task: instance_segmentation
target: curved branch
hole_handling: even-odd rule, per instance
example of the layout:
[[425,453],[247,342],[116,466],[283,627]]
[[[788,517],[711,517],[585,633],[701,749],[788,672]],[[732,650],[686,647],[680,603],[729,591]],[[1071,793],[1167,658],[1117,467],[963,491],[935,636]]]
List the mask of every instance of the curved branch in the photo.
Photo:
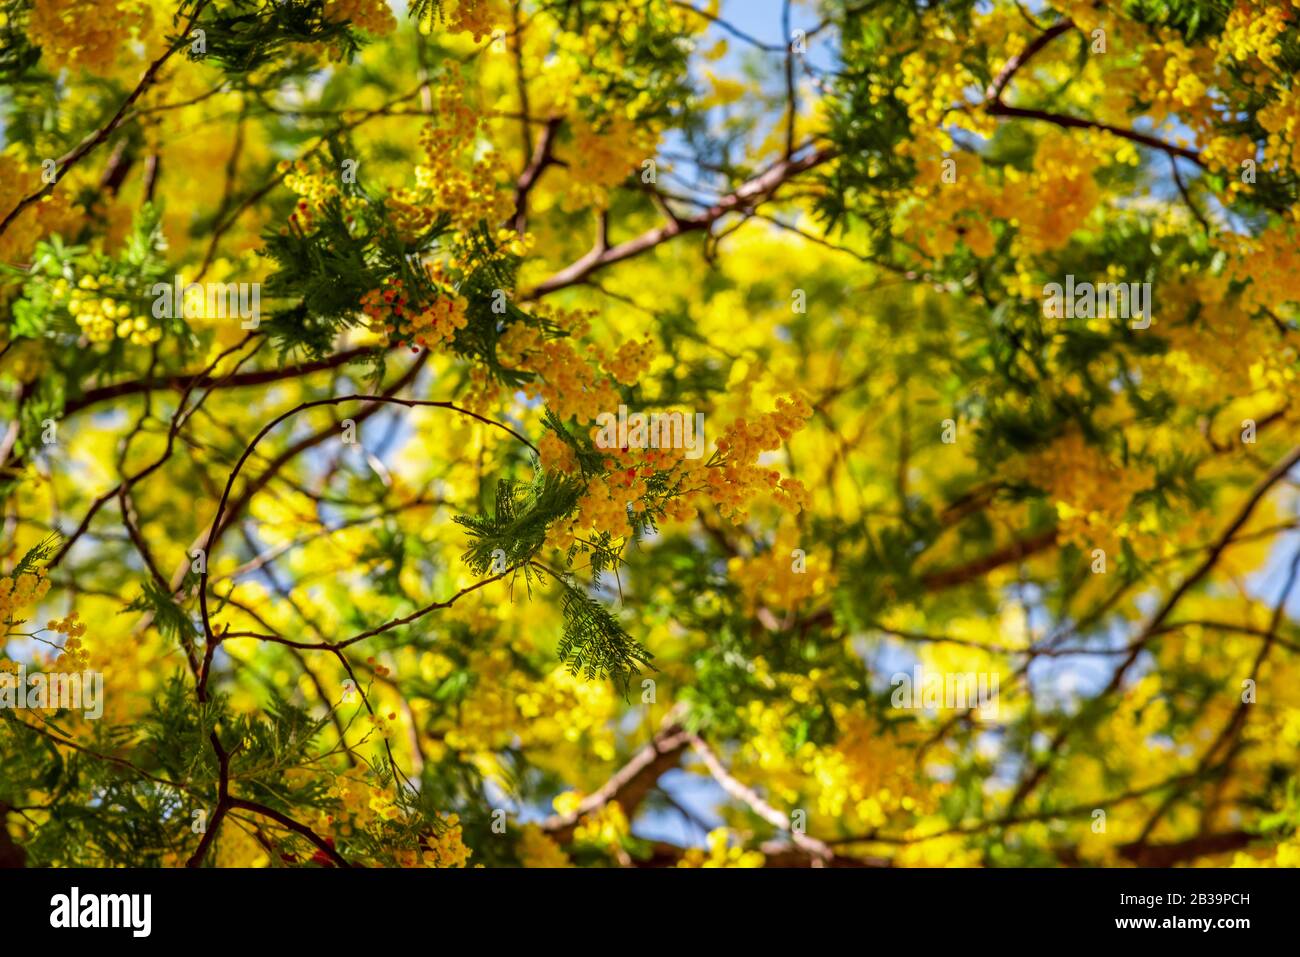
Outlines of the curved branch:
[[581,282],[592,273],[607,266],[636,256],[682,234],[704,230],[729,213],[746,211],[770,199],[780,186],[799,174],[828,162],[838,154],[832,146],[811,151],[799,159],[788,158],[780,160],[763,173],[749,180],[705,210],[693,216],[679,218],[647,231],[625,242],[610,246],[598,241],[586,255],[521,295],[524,300],[535,299]]

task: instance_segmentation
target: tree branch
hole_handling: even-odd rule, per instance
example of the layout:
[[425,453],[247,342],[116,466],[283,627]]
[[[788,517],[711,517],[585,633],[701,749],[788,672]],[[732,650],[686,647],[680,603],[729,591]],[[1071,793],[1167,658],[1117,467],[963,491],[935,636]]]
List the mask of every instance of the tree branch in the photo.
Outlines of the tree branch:
[[800,159],[781,159],[762,174],[749,180],[705,210],[693,216],[680,218],[649,230],[625,242],[603,248],[599,242],[586,255],[553,275],[520,297],[525,300],[536,299],[558,290],[581,282],[595,271],[638,255],[682,234],[704,230],[729,213],[746,211],[771,198],[780,186],[797,175],[827,162],[836,155],[834,148],[826,147],[809,152]]

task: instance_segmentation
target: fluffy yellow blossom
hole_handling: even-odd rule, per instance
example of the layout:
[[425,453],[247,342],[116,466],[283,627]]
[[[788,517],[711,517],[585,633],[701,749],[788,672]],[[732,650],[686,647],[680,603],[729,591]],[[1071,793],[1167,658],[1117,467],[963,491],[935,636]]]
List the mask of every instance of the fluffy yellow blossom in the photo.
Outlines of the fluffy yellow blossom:
[[535,823],[529,823],[522,828],[518,849],[520,863],[527,868],[564,868],[573,866],[568,857],[552,839]]
[[392,11],[386,0],[326,0],[324,8],[324,18],[334,22],[351,22],[354,27],[375,35],[386,35],[395,29],[396,21]]
[[1088,550],[1100,547],[1109,551],[1113,548],[1121,521],[1135,494],[1150,487],[1154,477],[1150,469],[1139,466],[1124,466],[1116,462],[1103,450],[1087,442],[1077,429],[1071,429],[1042,451],[1030,457],[1025,464],[1026,478],[1046,491],[1056,508],[1061,525],[1061,539]]
[[643,162],[654,157],[659,137],[656,131],[625,116],[613,115],[598,126],[581,116],[574,118],[572,125],[573,146],[563,154],[570,164],[570,187],[564,195],[564,208],[577,209],[589,206],[604,208],[608,201],[608,190],[622,181],[635,170],[639,171]]
[[737,846],[728,846],[728,831],[724,827],[710,831],[706,839],[708,849],[688,848],[676,865],[680,868],[761,868],[766,858],[760,851],[747,850]]
[[43,599],[50,589],[50,582],[41,568],[19,574],[0,577],[0,622],[6,626],[11,627],[23,620],[20,616]]
[[599,809],[582,817],[574,829],[574,842],[591,844],[613,850],[619,848],[630,833],[630,824],[618,801],[611,801],[602,805]]
[[[0,261],[8,262],[23,261],[29,256],[37,241],[52,233],[69,233],[80,220],[80,213],[61,192],[56,191],[43,197],[23,211],[0,236]],[[8,214],[25,197],[35,193],[45,185],[41,168],[28,166],[11,155],[0,153],[0,215]]]
[[770,548],[752,557],[733,557],[728,564],[728,574],[740,587],[750,608],[764,607],[774,610],[793,610],[811,598],[822,595],[835,581],[827,566],[825,557],[799,547],[799,537],[794,527],[788,524],[782,526]]
[[149,4],[140,0],[33,0],[27,28],[32,42],[42,48],[44,58],[49,62],[75,68],[83,68],[96,75],[107,75],[117,58],[130,50],[132,40],[153,26],[153,13]]

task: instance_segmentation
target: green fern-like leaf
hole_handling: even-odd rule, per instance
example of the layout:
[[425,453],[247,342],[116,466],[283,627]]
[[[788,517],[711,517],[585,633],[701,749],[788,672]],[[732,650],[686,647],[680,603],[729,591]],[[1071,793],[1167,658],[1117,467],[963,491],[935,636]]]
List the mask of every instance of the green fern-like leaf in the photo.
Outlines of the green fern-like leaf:
[[477,575],[525,565],[543,548],[547,530],[551,524],[571,514],[576,507],[582,488],[575,479],[558,472],[540,472],[531,483],[523,484],[509,478],[498,482],[494,515],[458,516],[454,520],[467,529],[472,539],[462,558]]
[[574,674],[581,672],[589,679],[610,677],[626,689],[633,675],[641,673],[642,666],[648,666],[654,656],[626,632],[606,607],[572,584],[561,581],[564,591],[563,606],[564,632],[558,648],[559,657]]

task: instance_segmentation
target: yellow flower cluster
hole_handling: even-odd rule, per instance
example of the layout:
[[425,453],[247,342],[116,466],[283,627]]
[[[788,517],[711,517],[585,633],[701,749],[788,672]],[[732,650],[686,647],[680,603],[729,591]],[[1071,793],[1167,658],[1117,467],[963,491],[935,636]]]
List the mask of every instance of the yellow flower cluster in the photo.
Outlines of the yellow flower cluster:
[[[1202,45],[1187,45],[1175,30],[1134,23],[1121,10],[1082,0],[1059,0],[1052,5],[1071,18],[1086,36],[1100,26],[1115,51],[1129,51],[1130,56],[1093,57],[1080,71],[1065,67],[1059,47],[1047,47],[1015,81],[1024,86],[1049,78],[1076,106],[1103,121],[1130,128],[1139,113],[1156,127],[1170,120],[1189,133],[1182,137],[1163,133],[1173,142],[1194,141],[1208,167],[1229,172],[1225,188],[1233,195],[1251,190],[1239,177],[1241,161],[1256,157],[1254,143],[1225,126],[1224,117],[1257,108],[1246,101],[1264,95],[1258,116],[1269,136],[1264,162],[1278,168],[1300,169],[1300,92],[1277,66],[1284,32],[1295,18],[1300,2],[1259,2],[1244,0],[1231,11],[1223,35]],[[954,125],[987,137],[987,112],[973,108],[970,92],[979,81],[959,59],[970,41],[937,13],[926,27],[927,45],[904,56],[899,91],[876,90],[881,98],[892,91],[906,102],[915,135],[901,150],[913,156],[919,170],[912,203],[898,202],[895,231],[932,258],[949,255],[960,241],[982,257],[994,251],[990,220],[1003,220],[1020,229],[1013,251],[1017,257],[1061,248],[1086,221],[1102,197],[1093,175],[1100,166],[1116,162],[1137,165],[1136,147],[1098,132],[1052,130],[1041,139],[1031,173],[1006,168],[1000,189],[980,170],[978,159],[957,157],[957,182],[936,183],[941,161],[953,148],[945,125]],[[1005,63],[1025,47],[1024,26],[1004,7],[992,6],[974,17],[974,35],[989,44],[993,61]],[[1240,79],[1254,89],[1242,96]],[[924,204],[925,216],[916,216],[917,202]]]
[[[558,10],[544,17],[539,9],[533,20],[539,27],[528,35],[535,39],[525,61],[525,71],[530,75],[530,98],[537,115],[572,116],[579,113],[594,117],[598,123],[617,114],[651,127],[655,122],[646,116],[656,97],[648,87],[644,65],[629,63],[629,51],[650,35],[670,37],[682,42],[708,29],[708,20],[686,10],[673,0],[642,0],[635,5],[595,4],[585,14],[579,32],[572,32],[573,23]],[[612,79],[620,80],[624,90],[642,90],[617,104],[610,104],[609,87]],[[674,98],[661,105],[676,111],[686,104]]]
[[464,328],[468,321],[466,314],[466,301],[458,295],[447,295],[436,300],[410,320],[410,334],[416,343],[426,348],[431,348],[440,343],[450,340],[458,329]]
[[83,275],[73,287],[65,278],[60,277],[52,283],[52,292],[56,302],[65,302],[69,311],[90,342],[110,342],[115,338],[126,339],[137,345],[147,345],[161,341],[163,328],[151,324],[149,317],[142,314],[134,315],[131,305],[104,294],[105,288],[114,281],[108,274]]
[[454,722],[438,728],[447,747],[466,754],[494,752],[518,740],[525,746],[589,739],[591,752],[606,759],[613,757],[613,741],[606,723],[615,710],[613,691],[605,685],[581,681],[562,667],[555,668],[539,681],[521,672],[508,649],[497,648],[473,654],[469,667],[479,677],[470,693],[462,703]]
[[575,530],[590,530],[596,534],[607,533],[617,539],[628,534],[631,528],[627,510],[630,505],[637,512],[645,510],[644,498],[647,492],[645,479],[631,470],[632,474],[616,474],[609,479],[597,478],[590,482],[578,504],[578,517],[573,526]]
[[[337,778],[327,792],[327,797],[341,805],[340,814],[322,812],[321,820],[325,828],[346,836],[351,834],[355,819],[367,818],[373,811],[371,801],[375,796],[383,797],[383,790],[370,784],[358,776],[348,775]],[[305,770],[287,775],[286,782],[300,787],[311,776]]]
[[[1226,187],[1232,194],[1246,191],[1238,176],[1241,161],[1255,156],[1255,146],[1249,139],[1222,128],[1225,117],[1250,107],[1246,101],[1262,94],[1277,99],[1259,108],[1259,119],[1271,135],[1265,161],[1279,165],[1286,163],[1295,136],[1286,132],[1294,109],[1294,86],[1276,66],[1281,52],[1280,39],[1300,4],[1280,2],[1264,3],[1244,0],[1233,7],[1220,36],[1210,39],[1205,47],[1188,48],[1175,31],[1159,27],[1153,32],[1157,42],[1142,42],[1141,60],[1135,70],[1122,69],[1113,79],[1115,88],[1132,88],[1136,93],[1130,103],[1140,105],[1156,125],[1175,115],[1180,125],[1188,128],[1207,165],[1232,173]],[[1242,81],[1249,87],[1244,96],[1239,92]]]
[[99,76],[108,73],[121,52],[130,49],[133,36],[141,35],[151,27],[152,12],[147,4],[138,0],[33,0],[28,23],[28,32],[32,43],[42,49],[44,62],[62,67],[81,67]]
[[1100,190],[1092,175],[1100,162],[1087,135],[1073,135],[1054,129],[1039,139],[1032,172],[1026,175],[1013,168],[1008,169],[996,215],[1009,220],[1019,227],[1016,244],[1030,252],[1041,252],[1062,248],[1082,225],[1100,200]]
[[615,380],[625,385],[633,385],[649,367],[657,353],[654,343],[648,339],[641,341],[632,341],[625,343],[616,351],[615,355],[604,363],[604,368]]
[[[573,835],[574,843],[595,845],[611,850],[620,848],[624,840],[630,833],[630,825],[619,801],[609,801],[594,812],[583,816],[575,828]],[[555,802],[558,809],[560,803],[558,797]]]
[[819,748],[811,744],[802,745],[798,755],[800,766],[818,785],[818,811],[829,817],[842,820],[847,817],[869,828],[883,827],[891,814],[917,812],[925,807],[926,795],[920,790],[923,776],[917,767],[915,752],[907,748],[900,732],[886,732],[855,711],[836,718],[842,734],[832,747]]
[[[590,481],[579,501],[575,519],[566,525],[552,527],[548,541],[562,551],[588,536],[608,533],[616,541],[632,531],[633,517],[654,505],[656,514],[660,507],[672,521],[688,521],[696,512],[689,499],[700,493],[717,505],[722,514],[738,521],[751,500],[763,490],[783,509],[796,512],[806,506],[809,496],[799,480],[782,477],[779,471],[757,464],[761,454],[778,449],[811,416],[811,409],[802,398],[778,400],[777,409],[749,423],[741,419],[726,429],[716,446],[723,459],[712,467],[704,457],[687,459],[685,449],[631,448],[605,450],[607,475]],[[543,443],[543,463],[568,470],[574,467],[572,453],[555,439]],[[669,492],[651,494],[647,479],[659,474]],[[592,438],[596,438],[600,430],[593,427]]]
[[[52,233],[70,233],[80,219],[80,212],[59,192],[48,195],[30,206],[14,220],[0,238],[0,262],[11,262],[23,260],[29,255],[38,240]],[[16,207],[23,198],[41,188],[42,180],[39,168],[28,167],[12,155],[0,155],[0,209],[5,213]]]
[[433,120],[421,131],[420,141],[423,159],[415,168],[415,187],[390,191],[387,201],[406,237],[416,235],[442,214],[448,215],[455,229],[462,233],[473,232],[483,221],[493,228],[506,219],[513,210],[513,195],[506,187],[511,175],[506,158],[492,150],[476,157],[480,116],[466,103],[463,81],[451,74],[438,89]]
[[[369,782],[355,772],[336,778],[326,796],[341,806],[334,812],[322,811],[316,823],[317,833],[328,833],[346,837],[360,831],[374,831],[386,822],[402,820],[404,813],[394,798],[391,790]],[[452,814],[442,818],[443,825],[436,834],[425,834],[419,847],[398,849],[394,854],[399,865],[405,867],[464,867],[472,851],[464,845],[458,815]],[[299,786],[310,778],[310,773],[302,769],[296,769],[285,776],[288,782]],[[326,864],[329,859],[318,853],[314,859]]]
[[[999,47],[1002,55],[1011,57],[1024,46],[1024,27],[1005,11],[990,5],[990,10],[973,24],[963,24],[939,9],[923,15],[926,43],[915,49],[909,44],[900,64],[902,82],[892,89],[875,83],[868,91],[874,103],[892,94],[905,104],[914,137],[920,141],[928,141],[943,151],[952,150],[953,142],[947,128],[951,126],[984,137],[992,135],[996,120],[978,107],[982,101],[982,83],[965,60],[972,26],[980,40]],[[888,61],[887,54],[880,52],[881,65]]]
[[367,717],[377,736],[390,741],[398,729],[396,724],[398,717],[396,712],[379,713]]
[[1254,2],[1250,0],[1239,0],[1225,22],[1222,35],[1216,42],[1222,54],[1242,63],[1256,59],[1272,71],[1277,68],[1276,58],[1282,53],[1279,37],[1287,30],[1288,22],[1296,16],[1295,10],[1300,10],[1300,4],[1291,3],[1292,10],[1286,10],[1286,2]]
[[79,638],[69,638],[65,643],[61,652],[55,660],[54,665],[58,670],[66,672],[76,672],[88,670],[90,658],[89,650],[85,648]]
[[764,866],[765,857],[761,852],[752,850],[747,851],[738,846],[728,846],[728,832],[726,828],[716,828],[707,835],[707,850],[693,847],[687,849],[677,864],[678,868],[760,868]]
[[[673,521],[686,521],[695,514],[684,494],[700,489],[696,476],[705,469],[702,460],[686,460],[683,449],[609,449],[604,464],[610,475],[590,481],[578,503],[576,516],[569,524],[554,526],[550,532],[550,544],[565,551],[580,537],[608,533],[616,540],[625,536],[633,529],[628,510],[636,514],[647,511],[651,502],[647,479],[658,472],[667,472],[666,483],[669,489],[680,486],[682,494],[675,497],[659,496],[655,501]],[[551,461],[558,467],[570,472],[576,468],[571,451],[561,443],[558,449],[553,442],[542,444],[543,462]]]
[[464,393],[463,402],[466,408],[481,414],[487,414],[501,398],[503,391],[501,383],[494,379],[487,368],[480,364],[472,364],[468,371],[469,383]]
[[936,24],[931,35],[932,42],[906,56],[901,63],[903,81],[894,92],[906,106],[913,131],[919,137],[933,137],[946,149],[951,148],[951,138],[940,128],[950,124],[980,135],[991,134],[994,124],[993,119],[982,112],[969,109],[968,91],[979,88],[977,79],[961,60],[964,45],[949,26]]
[[72,611],[63,620],[50,620],[47,624],[46,629],[67,636],[60,654],[55,661],[55,665],[59,670],[69,672],[86,670],[89,665],[89,651],[84,647],[81,637],[86,631],[86,624],[80,620],[76,611]]
[[561,419],[575,418],[580,424],[592,421],[600,412],[616,409],[619,403],[618,393],[610,380],[595,363],[597,348],[589,344],[586,358],[580,355],[569,338],[545,340],[541,329],[516,322],[507,329],[498,343],[498,354],[505,365],[535,374],[536,378],[525,386],[526,394],[534,398],[540,397]]
[[933,128],[941,125],[946,114],[953,104],[961,100],[969,79],[963,69],[935,69],[926,50],[918,50],[903,59],[901,66],[903,80],[896,94],[906,105],[909,118],[915,128]]
[[11,575],[0,577],[0,622],[10,627],[23,619],[17,617],[26,609],[41,601],[49,591],[50,582],[42,569],[31,572],[25,572],[15,577]]
[[807,504],[808,494],[797,479],[782,478],[779,471],[758,465],[760,454],[780,448],[812,416],[812,409],[802,397],[778,399],[776,410],[759,416],[753,423],[740,419],[725,429],[716,444],[724,459],[721,466],[707,470],[706,493],[725,516],[738,520],[745,518],[747,504],[759,491],[766,489],[774,500],[788,510],[798,512]]
[[1280,304],[1300,302],[1300,227],[1293,216],[1290,222],[1279,222],[1251,240],[1243,240],[1231,265],[1232,278],[1242,282],[1249,278],[1249,284],[1243,291],[1243,305],[1249,312],[1275,308]]
[[946,137],[919,134],[901,150],[913,158],[919,171],[910,193],[912,201],[898,203],[893,231],[936,259],[950,254],[960,241],[981,257],[994,252],[996,238],[989,224],[993,220],[1006,221],[1018,230],[1012,251],[1018,256],[1060,249],[1077,229],[1082,228],[1102,197],[1093,173],[1105,161],[1136,162],[1137,154],[1130,145],[1104,133],[1053,130],[1039,139],[1032,170],[1025,172],[1007,166],[1000,181],[993,180],[977,155],[964,152],[947,155]]
[[470,32],[476,44],[493,31],[493,22],[502,16],[501,12],[495,9],[491,0],[455,0],[455,6],[450,12],[448,18],[449,25],[454,32]]
[[[1292,392],[1297,375],[1297,337],[1284,335],[1265,318],[1252,318],[1252,311],[1282,302],[1287,288],[1296,289],[1297,250],[1289,245],[1272,241],[1267,233],[1261,238],[1248,240],[1243,237],[1237,255],[1229,260],[1223,276],[1190,273],[1162,286],[1162,307],[1172,319],[1161,331],[1170,346],[1157,361],[1178,377],[1181,393],[1197,402],[1224,395],[1245,395],[1272,388],[1282,396]],[[1229,286],[1234,280],[1244,283],[1240,298],[1229,295]],[[1295,262],[1288,277],[1287,258]]]
[[827,676],[815,669],[807,675],[771,673],[765,660],[757,658],[754,678],[768,688],[789,692],[786,698],[751,702],[737,708],[737,715],[750,729],[739,752],[739,761],[761,774],[775,800],[790,806],[801,806],[841,826],[862,831],[930,812],[937,800],[936,787],[916,761],[915,745],[924,739],[922,730],[906,724],[886,729],[862,711],[837,702],[830,707],[840,736],[832,744],[820,745],[808,742],[792,746],[792,729],[801,719],[802,705],[814,699]]
[[504,220],[513,210],[513,195],[501,185],[509,179],[509,165],[503,154],[493,151],[476,160],[468,170],[445,168],[430,191],[435,209],[450,214],[453,223],[462,234],[476,230],[481,222],[490,227]]
[[573,140],[571,146],[563,155],[569,165],[570,184],[562,201],[565,210],[576,210],[588,207],[603,209],[608,205],[608,190],[622,181],[646,160],[654,157],[659,137],[659,133],[646,124],[636,122],[623,115],[613,114],[598,126],[582,116],[575,116],[571,122]]
[[1184,115],[1189,111],[1199,110],[1204,104],[1208,89],[1206,78],[1214,76],[1214,52],[1204,47],[1189,48],[1173,35],[1165,35],[1163,43],[1147,45],[1143,50],[1142,70],[1138,74],[1140,95],[1151,104],[1150,112],[1154,121],[1159,123],[1172,114]]
[[538,442],[539,456],[543,467],[549,471],[575,472],[578,468],[576,456],[572,448],[562,440],[553,432],[547,431]]
[[[904,144],[916,159],[918,172],[912,191],[915,201],[923,207],[925,215],[918,215],[916,207],[900,205],[894,230],[933,258],[942,258],[952,253],[960,241],[978,256],[985,257],[994,253],[995,238],[990,226],[990,211],[1000,203],[1000,192],[982,176],[982,163],[976,154],[964,152],[949,157],[934,148],[922,149],[930,141],[918,136],[911,144]],[[945,182],[944,173],[950,169],[953,175]]]
[[[26,620],[18,617],[41,601],[49,591],[50,583],[42,568],[31,572],[0,577],[0,649],[4,646],[9,630]],[[89,655],[80,638],[87,628],[73,610],[65,619],[48,621],[45,629],[68,636],[54,663],[55,667],[63,672],[85,671],[89,664]],[[20,665],[8,659],[0,659],[0,671],[16,673]]]
[[465,299],[446,288],[443,294],[419,312],[408,309],[402,286],[401,280],[386,281],[385,288],[372,290],[363,295],[361,302],[363,311],[375,326],[382,327],[391,342],[401,342],[410,345],[413,351],[423,348],[429,349],[449,340],[468,323]]
[[[1289,165],[1290,170],[1300,170],[1300,83],[1296,83],[1290,89],[1280,93],[1277,100],[1261,108],[1258,114],[1259,123],[1268,133],[1265,155],[1267,161],[1274,166]],[[1244,156],[1253,155],[1253,150]]]
[[[318,157],[310,160],[282,161],[276,168],[283,176],[285,185],[301,197],[289,217],[290,224],[304,231],[310,231],[327,202],[341,195],[337,180],[338,174],[327,169]],[[355,200],[345,200],[344,205],[346,209]]]
[[[478,112],[469,105],[464,77],[457,73],[449,73],[443,77],[434,94],[433,118],[420,134],[421,147],[427,155],[442,155],[462,152],[468,144],[472,144],[478,132],[480,118]],[[417,181],[423,186],[428,184],[419,180],[419,173],[417,169]]]
[[1035,485],[1045,490],[1049,498],[1054,501],[1060,524],[1060,540],[1087,550],[1113,547],[1117,539],[1128,538],[1133,531],[1123,520],[1134,494],[1150,487],[1155,477],[1151,469],[1135,465],[1126,467],[1116,464],[1105,451],[1088,443],[1078,429],[1071,429],[1045,449],[1029,457],[1024,464],[1025,476]]
[[406,849],[398,851],[396,856],[399,866],[410,868],[418,867],[435,868],[465,868],[473,852],[464,844],[458,815],[453,814],[443,816],[443,826],[437,834],[424,839],[418,851]]
[[391,220],[399,237],[405,242],[413,242],[430,228],[437,218],[437,210],[424,202],[421,191],[409,187],[391,188],[384,200]]
[[375,35],[383,36],[393,31],[396,26],[396,20],[390,7],[386,0],[326,0],[323,12],[324,19],[337,23],[350,22],[356,28]]
[[573,866],[569,858],[558,845],[536,823],[529,823],[523,827],[518,846],[519,862],[526,868],[567,868]]
[[809,555],[797,549],[798,541],[795,528],[787,524],[781,527],[770,549],[752,557],[733,557],[728,564],[728,575],[740,588],[750,609],[761,607],[779,610],[795,609],[808,599],[824,594],[834,582],[834,577],[815,554]]

